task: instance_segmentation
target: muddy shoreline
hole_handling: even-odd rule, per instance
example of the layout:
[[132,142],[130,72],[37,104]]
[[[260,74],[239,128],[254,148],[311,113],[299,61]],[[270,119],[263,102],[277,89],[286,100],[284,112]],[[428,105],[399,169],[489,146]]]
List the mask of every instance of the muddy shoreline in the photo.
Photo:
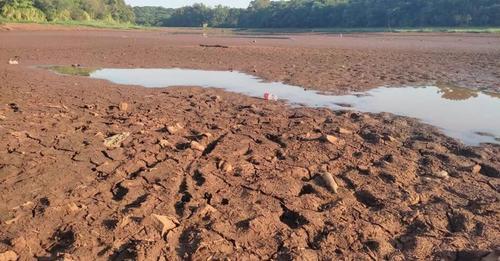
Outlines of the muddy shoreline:
[[[147,88],[118,85],[82,77],[60,76],[41,69],[29,69],[31,65],[80,63],[88,66],[125,67],[176,67],[225,70],[229,68],[249,72],[271,80],[284,81],[321,90],[342,92],[355,85],[358,91],[375,86],[437,80],[498,91],[499,44],[498,36],[471,37],[467,36],[376,36],[382,39],[363,42],[363,37],[348,40],[354,46],[333,39],[329,46],[308,46],[306,39],[284,44],[280,39],[258,40],[255,44],[247,39],[218,39],[179,35],[166,37],[163,32],[82,31],[19,31],[0,32],[0,60],[8,60],[13,54],[21,57],[19,66],[0,64],[0,252],[13,251],[21,260],[34,258],[109,259],[169,260],[174,259],[303,259],[312,260],[329,258],[352,260],[388,259],[395,260],[416,259],[477,260],[497,247],[499,234],[500,146],[468,147],[413,119],[391,115],[290,107],[280,102],[270,102],[214,89],[188,88]],[[325,173],[330,173],[337,185],[336,194],[324,181]],[[200,43],[230,45],[227,49],[198,47]],[[121,138],[113,147],[105,146],[105,138]]]

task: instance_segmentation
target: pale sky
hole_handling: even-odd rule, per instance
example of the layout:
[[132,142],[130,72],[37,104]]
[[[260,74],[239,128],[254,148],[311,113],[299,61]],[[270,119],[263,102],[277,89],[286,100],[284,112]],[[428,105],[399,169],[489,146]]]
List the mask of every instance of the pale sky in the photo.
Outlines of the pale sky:
[[245,8],[248,7],[250,0],[125,0],[126,3],[135,6],[161,6],[165,7],[176,8],[184,6],[189,6],[195,3],[203,3],[209,6],[214,6],[220,4],[225,6]]

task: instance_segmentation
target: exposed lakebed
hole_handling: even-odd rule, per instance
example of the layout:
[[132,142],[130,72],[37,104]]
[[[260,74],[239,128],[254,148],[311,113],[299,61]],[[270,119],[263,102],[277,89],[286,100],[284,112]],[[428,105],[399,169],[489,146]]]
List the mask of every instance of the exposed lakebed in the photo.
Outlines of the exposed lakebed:
[[211,71],[174,68],[170,69],[147,69],[143,68],[125,69],[98,69],[79,67],[63,67],[57,66],[50,69],[62,74],[78,75],[107,80],[117,84],[138,85],[152,88],[174,86],[197,86],[209,88],[221,88],[227,91],[244,94],[255,97],[263,97],[266,92],[270,93],[284,100],[293,105],[300,105],[312,107],[324,107],[334,109],[351,109],[366,112],[387,112],[404,116],[413,117],[440,128],[445,134],[458,139],[469,145],[476,145],[480,143],[487,142],[500,144],[500,94],[483,92],[446,85],[428,86],[381,87],[365,92],[358,92],[345,95],[333,95],[278,82],[267,82],[255,76],[235,71]]

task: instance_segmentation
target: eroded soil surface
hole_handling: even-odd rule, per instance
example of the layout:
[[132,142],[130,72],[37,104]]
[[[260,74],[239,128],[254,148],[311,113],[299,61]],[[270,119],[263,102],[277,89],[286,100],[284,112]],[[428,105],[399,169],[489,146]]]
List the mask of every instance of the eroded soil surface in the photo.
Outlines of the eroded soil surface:
[[[385,36],[377,36],[363,47],[358,38],[352,39],[353,47],[334,41],[328,46],[309,46],[306,42],[285,44],[274,39],[248,43],[233,38],[217,40],[153,32],[84,31],[15,31],[0,32],[0,61],[15,55],[21,56],[20,65],[0,64],[0,257],[13,256],[23,260],[68,258],[76,260],[121,260],[232,259],[375,260],[379,259],[402,260],[478,260],[498,246],[500,218],[500,146],[467,147],[412,119],[386,114],[369,114],[321,109],[291,108],[279,102],[270,102],[211,89],[191,88],[170,88],[150,89],[121,86],[82,77],[61,76],[27,66],[37,64],[83,64],[91,66],[140,67],[163,67],[174,66],[195,68],[256,70],[255,74],[274,80],[284,80],[320,89],[342,90],[344,86],[367,88],[375,85],[428,80],[415,73],[420,70],[438,80],[454,80],[498,88],[498,44],[497,37],[461,35],[388,36],[402,44],[397,46]],[[211,41],[232,46],[228,48],[202,48],[197,44]],[[336,194],[324,182],[325,173],[330,173],[338,186]],[[332,70],[341,66],[337,58],[354,72]],[[420,37],[430,45],[420,47]]]

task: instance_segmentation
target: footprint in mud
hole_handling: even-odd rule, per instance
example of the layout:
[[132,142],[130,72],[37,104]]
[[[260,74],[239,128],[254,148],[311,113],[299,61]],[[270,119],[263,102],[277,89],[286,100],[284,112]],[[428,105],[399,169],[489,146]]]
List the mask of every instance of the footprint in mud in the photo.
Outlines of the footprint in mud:
[[32,216],[34,217],[38,215],[43,215],[45,212],[46,208],[50,206],[50,202],[48,198],[46,197],[42,197],[44,198],[40,198],[38,203],[36,205],[32,211]]
[[386,183],[392,184],[396,182],[396,178],[395,176],[391,174],[386,172],[381,172],[383,173],[379,174],[379,178]]
[[185,150],[189,148],[190,148],[190,143],[189,143],[181,142],[183,143],[178,143],[175,145],[176,149],[181,150]]
[[197,183],[194,183],[198,186],[202,186],[205,183],[206,179],[204,177],[203,173],[199,170],[195,170],[193,177],[192,175],[193,180]]
[[127,213],[133,209],[141,207],[141,206],[147,199],[149,195],[147,194],[145,194],[140,196],[132,202],[126,205],[124,209],[122,211],[123,213]]
[[305,217],[301,215],[297,212],[291,210],[282,204],[281,206],[283,210],[283,212],[281,216],[280,217],[280,221],[287,225],[289,227],[293,229],[296,229],[301,227],[304,225],[308,224],[309,222]]
[[364,246],[368,249],[374,252],[379,252],[380,248],[380,242],[379,242],[375,240],[366,240],[368,241],[364,242]]
[[192,260],[192,255],[196,252],[200,245],[201,241],[201,234],[200,236],[201,231],[197,227],[191,226],[184,230],[181,234],[179,238],[179,246],[176,250],[179,257],[183,260]]
[[496,168],[489,165],[483,164],[481,164],[481,168],[479,172],[481,174],[488,177],[495,178],[500,178],[500,170]]
[[250,228],[250,222],[255,218],[247,218],[249,219],[245,219],[240,221],[235,224],[235,225],[237,228],[237,229],[246,231],[247,230]]
[[273,134],[266,134],[265,136],[268,140],[273,142],[277,144],[282,148],[287,148],[287,145],[281,136]]
[[307,185],[304,185],[298,195],[300,198],[300,196],[309,194],[313,194],[317,193],[316,189],[311,185],[309,184],[305,184]]
[[76,236],[74,232],[71,227],[67,227],[63,229],[61,228],[60,228],[53,234],[52,239],[54,242],[47,251],[51,253],[53,257],[59,256],[57,255],[65,252],[73,248],[73,246],[76,240]]
[[137,252],[137,245],[138,245],[140,241],[134,240],[132,240],[122,245],[116,250],[113,253],[109,258],[109,260],[115,261],[116,260],[137,260],[138,255]]
[[129,189],[125,187],[122,186],[121,183],[118,183],[111,191],[113,195],[113,200],[117,201],[121,201],[126,195],[129,191]]
[[103,224],[106,229],[110,230],[114,230],[116,228],[119,221],[116,219],[108,219],[104,220],[102,224]]
[[371,208],[373,210],[377,211],[383,209],[385,206],[382,201],[374,196],[371,192],[365,190],[362,190],[355,192],[355,196],[358,201],[367,207]]
[[175,203],[174,207],[176,211],[176,214],[181,217],[184,215],[185,207],[186,203],[190,202],[192,198],[192,195],[188,192],[188,188],[186,178],[184,178],[179,186],[179,194],[182,194],[181,200]]

